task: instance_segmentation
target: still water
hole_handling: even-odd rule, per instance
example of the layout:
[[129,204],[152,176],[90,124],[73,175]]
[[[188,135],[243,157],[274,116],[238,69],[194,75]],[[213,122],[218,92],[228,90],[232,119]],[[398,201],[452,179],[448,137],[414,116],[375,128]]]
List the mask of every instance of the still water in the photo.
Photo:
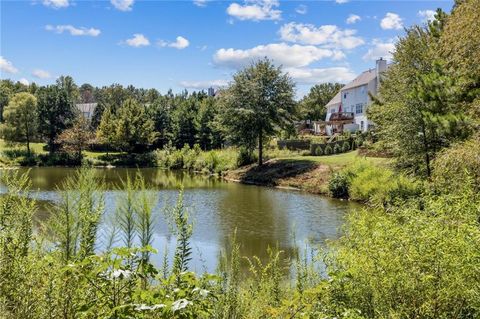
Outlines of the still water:
[[[264,260],[266,256],[267,247],[277,247],[284,252],[284,257],[292,257],[296,247],[304,247],[307,241],[314,246],[323,246],[326,240],[339,238],[346,213],[356,207],[351,203],[339,201],[295,191],[254,186],[228,182],[216,178],[151,168],[139,169],[114,168],[116,169],[96,169],[96,173],[104,179],[107,186],[105,192],[106,211],[99,233],[99,251],[110,232],[117,198],[123,194],[118,188],[122,179],[126,179],[127,175],[133,176],[139,171],[151,189],[157,193],[158,203],[155,210],[155,227],[154,248],[160,252],[152,258],[156,264],[161,264],[165,250],[171,258],[175,248],[175,238],[171,233],[164,213],[166,208],[173,206],[178,196],[180,186],[184,186],[184,203],[188,210],[189,216],[194,225],[192,240],[193,258],[191,265],[192,270],[199,272],[215,270],[220,253],[229,251],[229,240],[236,230],[237,241],[241,246],[241,255],[248,257],[257,256]],[[28,171],[36,197],[42,203],[59,201],[58,187],[69,176],[73,175],[76,169],[56,168],[33,168]],[[45,219],[45,211],[41,216]]]

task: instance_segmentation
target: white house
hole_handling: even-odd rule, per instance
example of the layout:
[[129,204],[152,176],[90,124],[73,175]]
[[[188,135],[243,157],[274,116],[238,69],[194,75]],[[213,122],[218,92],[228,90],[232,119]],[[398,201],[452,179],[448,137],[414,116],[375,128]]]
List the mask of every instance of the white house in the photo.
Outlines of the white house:
[[359,131],[366,132],[373,123],[368,120],[366,113],[367,108],[371,105],[372,101],[369,95],[369,91],[373,95],[377,94],[380,82],[380,77],[382,72],[386,71],[387,67],[387,61],[381,58],[376,61],[376,68],[365,71],[352,81],[344,86],[326,106],[327,112],[325,122],[315,122],[314,129],[315,133],[319,134],[324,131],[329,135],[346,131],[354,132]]
[[75,105],[77,106],[76,107],[81,114],[83,115],[85,119],[90,120],[91,120],[92,117],[95,109],[96,108],[98,103],[79,103]]

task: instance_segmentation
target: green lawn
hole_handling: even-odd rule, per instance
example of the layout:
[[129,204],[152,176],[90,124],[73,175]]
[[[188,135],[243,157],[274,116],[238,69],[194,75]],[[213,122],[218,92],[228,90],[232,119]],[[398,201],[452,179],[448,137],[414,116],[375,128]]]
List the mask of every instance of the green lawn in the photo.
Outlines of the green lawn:
[[342,166],[346,166],[352,164],[357,160],[362,158],[370,160],[376,164],[381,165],[388,164],[389,159],[385,158],[371,157],[358,156],[358,150],[340,154],[324,156],[303,156],[299,155],[289,156],[279,156],[278,159],[287,160],[295,160],[310,161],[321,164],[329,165]]
[[[26,150],[26,148],[25,144],[18,144],[14,146],[7,146],[7,145],[3,139],[0,139],[0,152],[2,152],[6,150]],[[43,150],[43,145],[44,147],[45,143],[30,143],[30,147],[31,151],[37,154],[43,154],[48,152]]]

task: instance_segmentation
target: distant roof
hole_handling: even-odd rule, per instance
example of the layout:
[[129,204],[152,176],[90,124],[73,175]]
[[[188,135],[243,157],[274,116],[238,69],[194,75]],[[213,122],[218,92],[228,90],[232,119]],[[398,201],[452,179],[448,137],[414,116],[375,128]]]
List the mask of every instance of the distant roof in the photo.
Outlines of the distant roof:
[[341,103],[341,90],[327,103],[326,107],[330,107],[329,106]]
[[367,84],[376,78],[376,70],[374,69],[370,69],[366,71],[365,71],[352,81],[345,85],[342,89],[343,90],[352,88]]
[[96,107],[98,103],[80,103],[75,105],[80,112],[85,113],[89,113],[93,112]]
[[348,83],[343,87],[341,89],[327,104],[326,107],[341,103],[341,92],[346,89],[354,88],[359,86],[368,84],[370,81],[375,80],[376,76],[376,70],[374,69],[370,69],[368,70],[363,72],[357,77],[355,79]]

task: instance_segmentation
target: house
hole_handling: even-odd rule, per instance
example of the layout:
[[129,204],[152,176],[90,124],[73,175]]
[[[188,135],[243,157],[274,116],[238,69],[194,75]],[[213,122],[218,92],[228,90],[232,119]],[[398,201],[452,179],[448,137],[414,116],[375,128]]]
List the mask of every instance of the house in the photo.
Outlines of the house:
[[92,117],[95,109],[98,103],[79,103],[75,105],[77,106],[76,107],[80,113],[84,116],[85,119],[90,120],[91,120]]
[[314,130],[316,134],[323,134],[332,135],[336,133],[341,133],[345,131],[354,132],[359,131],[364,132],[373,127],[373,123],[368,120],[366,112],[368,108],[372,103],[369,93],[375,96],[378,92],[381,74],[387,70],[387,61],[381,58],[376,61],[376,67],[363,72],[352,81],[346,84],[334,97],[326,106],[327,112],[325,121],[318,121],[314,123]]

